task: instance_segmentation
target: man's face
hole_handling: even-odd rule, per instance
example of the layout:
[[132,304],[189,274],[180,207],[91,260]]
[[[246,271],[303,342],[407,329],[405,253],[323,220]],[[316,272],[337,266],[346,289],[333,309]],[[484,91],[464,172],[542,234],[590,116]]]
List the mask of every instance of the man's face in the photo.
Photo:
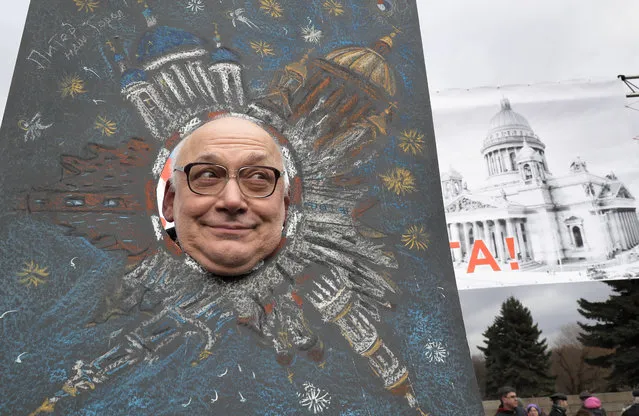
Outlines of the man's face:
[[[173,221],[181,248],[207,270],[220,275],[237,275],[249,272],[262,260],[275,251],[279,244],[289,202],[284,190],[284,182],[281,177],[273,194],[265,198],[250,198],[241,192],[236,179],[230,179],[218,195],[197,195],[189,189],[185,173],[176,171],[173,186],[167,185],[163,202],[163,215],[169,221]],[[250,165],[270,166],[283,171],[282,157],[272,137],[254,122],[234,117],[226,117],[211,121],[195,130],[183,145],[174,166],[182,167],[191,162],[209,162],[224,166],[233,176],[239,168]]]
[[566,400],[559,400],[558,402],[559,406],[563,407],[567,407],[568,405],[568,401]]
[[504,408],[511,410],[516,408],[518,404],[516,392],[510,392],[503,396],[502,397],[502,402],[504,406]]

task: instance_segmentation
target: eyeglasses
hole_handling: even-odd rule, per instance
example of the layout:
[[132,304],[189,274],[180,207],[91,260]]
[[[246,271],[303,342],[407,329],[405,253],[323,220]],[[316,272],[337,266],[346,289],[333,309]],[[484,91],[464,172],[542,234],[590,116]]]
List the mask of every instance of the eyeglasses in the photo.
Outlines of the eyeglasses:
[[273,194],[277,185],[281,172],[275,168],[266,166],[247,166],[241,167],[236,171],[235,175],[229,175],[228,169],[223,166],[215,164],[203,162],[197,162],[195,163],[190,163],[182,167],[176,166],[174,170],[181,171],[186,174],[188,186],[191,191],[200,195],[217,195],[223,190],[230,179],[234,178],[236,179],[240,190],[245,196],[253,198],[266,198]]

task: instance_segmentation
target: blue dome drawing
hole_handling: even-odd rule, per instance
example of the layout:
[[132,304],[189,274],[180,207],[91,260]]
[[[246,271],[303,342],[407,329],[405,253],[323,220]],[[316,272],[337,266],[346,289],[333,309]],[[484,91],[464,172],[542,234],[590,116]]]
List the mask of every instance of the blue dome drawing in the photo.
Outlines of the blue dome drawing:
[[124,88],[132,83],[140,81],[146,81],[146,72],[142,70],[138,69],[129,69],[123,73],[121,79],[120,84],[121,82],[121,88]]
[[144,34],[140,40],[137,53],[138,62],[144,62],[163,55],[185,46],[199,46],[203,44],[202,40],[193,34],[180,29],[164,26],[160,26]]
[[220,47],[212,52],[210,57],[213,63],[229,62],[240,63],[240,55],[234,51],[228,48],[224,47]]

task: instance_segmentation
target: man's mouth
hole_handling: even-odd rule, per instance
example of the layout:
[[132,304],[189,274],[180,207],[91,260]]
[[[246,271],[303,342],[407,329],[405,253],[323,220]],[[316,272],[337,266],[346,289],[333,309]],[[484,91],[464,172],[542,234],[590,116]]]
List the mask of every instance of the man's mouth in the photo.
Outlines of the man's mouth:
[[254,227],[256,226],[246,225],[226,224],[217,224],[219,225],[215,225],[211,226],[212,228],[228,230],[248,230],[256,228]]
[[209,225],[209,229],[210,227],[214,233],[228,235],[243,235],[253,230],[257,227],[253,225],[239,224],[216,224],[214,225]]

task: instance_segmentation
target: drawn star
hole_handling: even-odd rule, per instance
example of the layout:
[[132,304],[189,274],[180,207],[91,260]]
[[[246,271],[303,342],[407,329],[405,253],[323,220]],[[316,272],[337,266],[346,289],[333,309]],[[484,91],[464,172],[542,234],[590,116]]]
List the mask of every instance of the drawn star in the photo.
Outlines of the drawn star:
[[415,130],[403,130],[399,138],[399,146],[404,152],[409,153],[415,155],[422,152],[424,147],[424,135]]
[[84,88],[84,82],[79,76],[75,75],[67,75],[59,82],[60,90],[62,98],[67,97],[75,98],[76,95],[83,94],[87,92]]
[[415,180],[411,172],[404,168],[396,168],[384,175],[380,175],[385,187],[398,195],[402,195],[406,193],[410,193],[415,191]]
[[402,234],[401,241],[405,244],[403,245],[409,248],[409,249],[426,250],[430,242],[427,234],[422,225],[418,226],[414,225],[409,227],[403,235]]
[[47,267],[42,267],[37,264],[33,261],[28,262],[24,262],[25,266],[22,271],[16,274],[20,277],[19,282],[27,287],[31,287],[32,286],[37,287],[38,285],[46,283],[45,277],[49,276],[49,272],[47,272]]
[[283,13],[283,9],[279,3],[274,0],[260,0],[260,9],[264,11],[264,12],[272,17],[279,18],[277,17],[282,17]]
[[92,12],[96,11],[95,10],[99,5],[99,1],[95,0],[74,0],[75,5],[78,7],[78,11]]

